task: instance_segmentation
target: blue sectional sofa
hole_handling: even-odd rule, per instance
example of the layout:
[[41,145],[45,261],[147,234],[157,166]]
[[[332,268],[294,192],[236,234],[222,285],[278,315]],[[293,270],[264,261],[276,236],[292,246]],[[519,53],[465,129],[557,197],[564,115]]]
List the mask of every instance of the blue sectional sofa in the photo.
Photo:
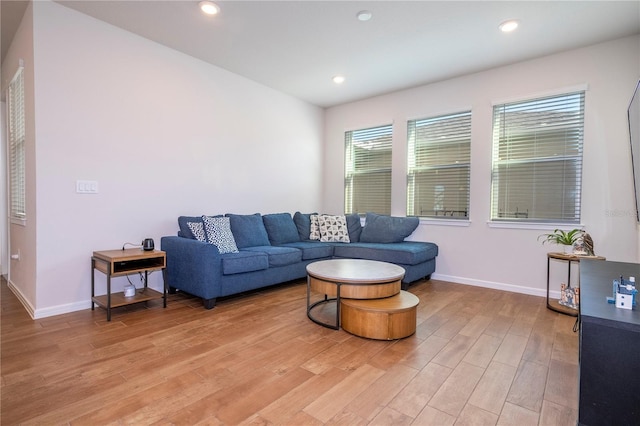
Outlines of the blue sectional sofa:
[[435,264],[438,248],[436,244],[427,242],[404,241],[418,227],[418,218],[395,217],[368,213],[363,227],[358,215],[337,216],[296,213],[292,217],[291,213],[241,215],[231,214],[212,216],[182,216],[178,218],[179,230],[177,236],[166,236],[161,238],[161,249],[166,252],[167,262],[165,280],[170,292],[179,290],[201,298],[205,308],[211,309],[218,298],[306,277],[306,265],[316,261],[337,258],[351,258],[383,261],[397,264],[406,270],[403,287],[416,280],[430,276],[435,270]]

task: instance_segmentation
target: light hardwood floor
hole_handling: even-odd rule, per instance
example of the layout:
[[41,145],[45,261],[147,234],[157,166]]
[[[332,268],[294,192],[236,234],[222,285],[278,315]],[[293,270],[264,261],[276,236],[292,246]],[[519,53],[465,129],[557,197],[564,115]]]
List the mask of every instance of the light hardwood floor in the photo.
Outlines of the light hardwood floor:
[[575,425],[577,416],[578,370],[578,335],[572,331],[575,319],[547,310],[543,298],[430,280],[414,284],[408,290],[420,298],[416,335],[397,341],[375,341],[320,327],[306,318],[306,286],[304,280],[220,301],[212,311],[205,310],[199,300],[180,293],[170,296],[166,310],[159,301],[114,310],[108,323],[104,309],[87,310],[33,321],[2,279],[1,290],[1,425],[30,424],[100,425],[105,424],[320,425],[324,424],[433,425]]

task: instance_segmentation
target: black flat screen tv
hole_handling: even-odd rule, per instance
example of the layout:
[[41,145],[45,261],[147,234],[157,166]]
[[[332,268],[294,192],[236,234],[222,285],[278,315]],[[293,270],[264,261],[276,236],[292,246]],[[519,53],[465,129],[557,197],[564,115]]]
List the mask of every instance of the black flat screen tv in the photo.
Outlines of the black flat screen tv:
[[631,148],[632,167],[633,173],[635,193],[635,213],[636,219],[640,224],[640,80],[636,86],[636,87],[628,109],[628,117]]

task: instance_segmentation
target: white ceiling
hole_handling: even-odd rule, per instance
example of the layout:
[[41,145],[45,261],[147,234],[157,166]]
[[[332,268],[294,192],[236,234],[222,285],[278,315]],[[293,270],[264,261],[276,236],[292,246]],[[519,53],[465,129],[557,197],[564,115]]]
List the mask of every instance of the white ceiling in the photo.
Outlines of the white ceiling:
[[[319,106],[326,107],[432,82],[625,36],[640,33],[640,1],[537,1],[303,1],[217,1],[222,13],[214,17],[202,15],[196,1],[179,0],[169,1],[140,0],[136,1],[85,1],[56,1],[61,4]],[[500,23],[512,17],[521,21],[520,29],[510,35],[497,30]],[[362,10],[372,11],[373,17],[368,23],[357,20],[356,13]],[[330,79],[337,74],[343,74],[347,80],[341,85],[335,85]],[[2,0],[3,14],[7,0]]]

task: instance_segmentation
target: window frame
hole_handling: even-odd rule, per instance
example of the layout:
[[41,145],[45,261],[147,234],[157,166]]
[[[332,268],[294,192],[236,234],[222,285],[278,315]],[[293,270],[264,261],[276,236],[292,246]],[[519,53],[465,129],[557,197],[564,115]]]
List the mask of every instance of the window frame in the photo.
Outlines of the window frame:
[[[462,111],[436,115],[423,118],[407,120],[407,184],[406,215],[419,217],[423,220],[455,222],[470,220],[471,167],[472,110],[469,108]],[[456,204],[456,209],[446,209],[444,203],[440,211],[444,214],[422,214],[422,210],[416,215],[415,197],[418,190],[416,183],[416,175],[421,172],[437,171],[446,171],[449,170],[466,170],[466,205],[461,211],[460,206]],[[467,145],[463,161],[457,160],[453,163],[444,161],[437,164],[417,166],[418,161],[427,157],[420,158],[416,153],[422,143],[425,147],[428,143],[434,150],[441,150],[446,149],[448,145],[454,148],[464,143]],[[452,124],[456,127],[447,127],[439,131],[432,132],[432,137],[444,140],[440,143],[431,143],[425,140],[417,140],[417,126],[430,124],[443,125]],[[462,136],[459,131],[466,128]],[[441,161],[445,159],[446,155],[442,155]],[[436,212],[434,203],[434,212]]]
[[[390,214],[392,208],[391,204],[393,153],[393,123],[345,131],[344,135],[345,147],[344,196],[344,208],[345,214],[357,214],[364,216],[368,211],[380,214]],[[387,210],[379,210],[367,207],[364,211],[356,211],[355,200],[357,196],[354,194],[357,177],[376,176],[382,174],[389,174],[384,178],[387,183],[388,190],[383,197],[365,196],[365,201],[374,202],[384,202],[388,201]],[[357,142],[371,145],[370,151],[374,152],[377,148],[388,149],[389,154],[388,163],[381,166],[377,164],[373,155],[368,158],[364,156],[359,156],[356,152]],[[362,163],[371,163],[369,168],[366,164],[361,168],[357,165]],[[378,148],[375,144],[381,144]]]
[[26,170],[25,166],[26,146],[26,127],[24,81],[24,67],[21,60],[20,65],[7,88],[7,127],[8,141],[7,146],[9,162],[8,166],[9,170],[8,175],[9,183],[8,187],[9,195],[9,216],[11,223],[25,225],[27,217],[26,212]]
[[[508,228],[546,229],[550,226],[561,228],[573,228],[580,225],[582,200],[582,176],[586,95],[587,89],[586,85],[582,85],[552,92],[515,99],[493,103],[492,120],[492,158],[491,171],[490,216],[488,223],[491,227]],[[575,97],[579,97],[579,127],[571,126],[571,120],[566,120],[564,130],[573,130],[579,134],[578,141],[575,145],[578,153],[574,155],[566,155],[554,158],[556,162],[569,161],[575,161],[575,183],[573,215],[574,219],[567,219],[561,215],[551,218],[536,217],[535,212],[533,218],[523,217],[499,217],[498,212],[500,201],[495,199],[498,195],[496,187],[498,177],[497,166],[509,163],[504,161],[497,161],[500,141],[500,130],[505,129],[502,125],[497,127],[496,122],[497,113],[500,108],[510,107],[517,108],[532,104],[558,101],[563,98]],[[533,157],[529,162],[520,160],[520,164],[544,163],[544,156]],[[563,182],[567,182],[568,174],[563,172]],[[566,147],[568,138],[562,139],[562,143]],[[528,112],[537,112],[534,108]],[[543,129],[543,125],[538,128]]]

